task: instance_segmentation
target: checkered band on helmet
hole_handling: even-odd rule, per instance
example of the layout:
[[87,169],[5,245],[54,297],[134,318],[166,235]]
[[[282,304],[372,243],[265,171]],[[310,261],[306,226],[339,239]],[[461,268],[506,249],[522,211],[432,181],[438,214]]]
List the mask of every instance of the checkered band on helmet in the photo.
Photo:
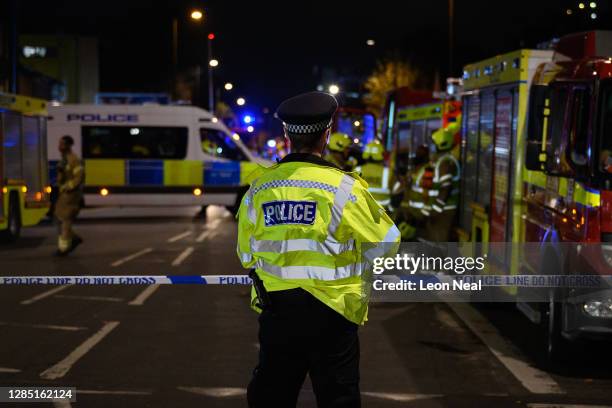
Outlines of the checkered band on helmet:
[[300,134],[305,134],[316,133],[324,130],[332,126],[332,121],[326,121],[318,122],[318,123],[302,125],[291,124],[283,122],[283,125],[287,131],[287,132],[291,133]]

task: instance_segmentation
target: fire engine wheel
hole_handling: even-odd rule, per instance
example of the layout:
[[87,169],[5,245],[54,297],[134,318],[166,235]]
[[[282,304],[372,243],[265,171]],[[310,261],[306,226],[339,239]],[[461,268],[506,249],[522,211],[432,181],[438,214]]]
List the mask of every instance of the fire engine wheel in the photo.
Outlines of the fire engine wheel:
[[546,358],[546,363],[553,364],[561,362],[567,359],[569,350],[568,341],[561,334],[562,329],[561,324],[562,304],[554,301],[554,297],[551,295],[549,302],[543,306],[541,322],[543,338],[544,354]]
[[13,242],[17,240],[20,234],[21,230],[21,217],[18,199],[18,197],[12,194],[9,200],[8,213],[7,221],[8,221],[7,227],[0,235],[3,241],[8,242]]

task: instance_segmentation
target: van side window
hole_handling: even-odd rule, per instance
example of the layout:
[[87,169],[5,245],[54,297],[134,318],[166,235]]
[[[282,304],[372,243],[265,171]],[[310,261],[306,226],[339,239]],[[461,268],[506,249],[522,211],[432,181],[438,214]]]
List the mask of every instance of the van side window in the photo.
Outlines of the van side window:
[[82,156],[86,159],[185,159],[187,150],[187,128],[179,127],[117,126],[82,126]]
[[572,95],[571,118],[572,121],[570,129],[569,140],[569,156],[572,163],[577,166],[586,166],[588,163],[588,140],[590,104],[590,90],[587,88],[575,88]]
[[212,156],[235,161],[242,161],[246,160],[246,157],[234,142],[230,136],[219,130],[207,128],[200,128],[200,134],[201,144],[203,152]]

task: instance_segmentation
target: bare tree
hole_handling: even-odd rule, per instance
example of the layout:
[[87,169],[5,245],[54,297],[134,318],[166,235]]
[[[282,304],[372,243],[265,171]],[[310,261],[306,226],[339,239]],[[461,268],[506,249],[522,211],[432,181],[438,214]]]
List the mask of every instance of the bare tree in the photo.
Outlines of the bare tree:
[[414,88],[419,82],[421,74],[417,68],[407,62],[393,59],[379,62],[373,72],[367,79],[364,86],[368,92],[364,97],[364,102],[370,111],[376,113],[382,112],[389,92],[399,87],[409,87]]

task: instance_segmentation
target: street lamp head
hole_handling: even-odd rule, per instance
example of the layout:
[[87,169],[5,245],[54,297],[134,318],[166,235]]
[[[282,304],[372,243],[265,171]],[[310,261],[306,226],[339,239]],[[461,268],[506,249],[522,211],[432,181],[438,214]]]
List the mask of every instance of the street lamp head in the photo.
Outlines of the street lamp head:
[[203,19],[204,15],[202,11],[201,10],[193,9],[190,14],[190,18],[195,21],[199,21]]
[[212,67],[217,67],[219,65],[219,61],[215,59],[211,59],[209,62],[209,65]]
[[339,93],[340,89],[338,85],[334,84],[331,84],[328,89],[330,94],[335,95]]
[[225,90],[229,91],[233,89],[233,84],[229,82],[227,83],[225,83],[224,88]]
[[236,102],[237,105],[241,106],[245,105],[246,101],[245,98],[241,97],[237,99]]

